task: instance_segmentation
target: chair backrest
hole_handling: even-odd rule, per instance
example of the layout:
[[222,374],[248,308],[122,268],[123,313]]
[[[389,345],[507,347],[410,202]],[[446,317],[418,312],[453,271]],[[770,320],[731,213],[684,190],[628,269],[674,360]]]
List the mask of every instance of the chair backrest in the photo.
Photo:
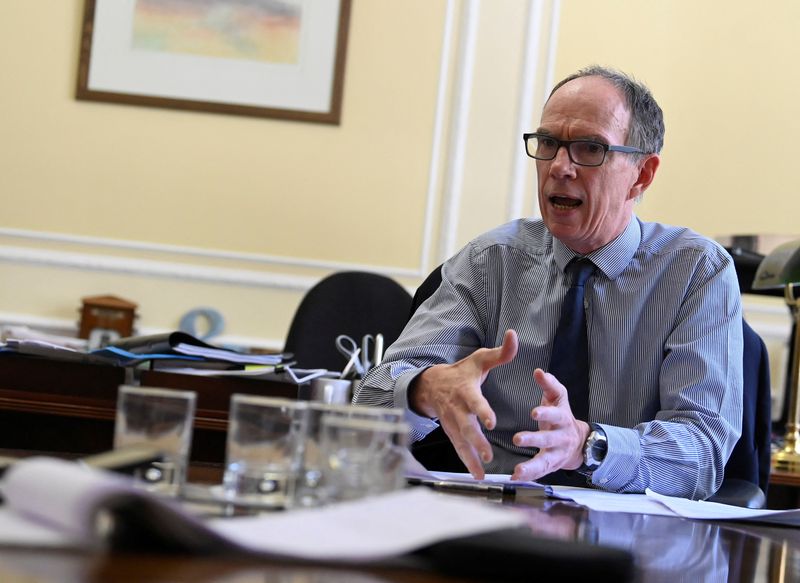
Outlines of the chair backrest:
[[351,271],[334,273],[322,279],[307,292],[297,309],[290,326],[283,351],[292,353],[300,368],[325,368],[331,370],[342,370],[347,360],[336,350],[335,339],[340,334],[347,334],[359,342],[365,334],[383,334],[386,347],[398,338],[406,323],[411,303],[411,296],[399,283],[388,277],[370,272]]
[[[764,342],[746,321],[742,320],[744,345],[743,354],[743,415],[742,434],[725,466],[725,479],[742,480],[757,485],[766,496],[770,470],[771,402],[768,353]],[[424,439],[412,445],[412,451],[427,468],[445,471],[464,471],[461,463],[444,433],[437,430]],[[412,315],[421,304],[436,291],[441,283],[441,265],[434,269],[416,291],[412,303]]]
[[420,305],[427,299],[437,290],[441,283],[442,279],[441,271],[442,266],[441,264],[432,271],[420,285],[417,289],[412,299],[410,311],[408,318],[409,320],[414,314]]
[[743,411],[742,434],[731,455],[725,469],[725,479],[741,479],[757,485],[766,495],[769,478],[770,466],[771,416],[771,389],[767,348],[760,336],[743,319],[744,360],[743,365]]

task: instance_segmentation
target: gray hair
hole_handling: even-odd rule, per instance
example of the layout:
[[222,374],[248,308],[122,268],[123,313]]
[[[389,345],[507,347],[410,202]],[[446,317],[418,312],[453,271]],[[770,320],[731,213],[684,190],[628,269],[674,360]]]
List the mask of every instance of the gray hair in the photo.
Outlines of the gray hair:
[[616,70],[596,65],[582,69],[560,81],[552,90],[548,99],[561,87],[571,81],[579,78],[591,76],[598,76],[608,80],[623,93],[631,116],[630,126],[628,130],[627,145],[638,148],[647,153],[660,153],[662,148],[665,130],[662,111],[649,89],[645,85],[626,74]]

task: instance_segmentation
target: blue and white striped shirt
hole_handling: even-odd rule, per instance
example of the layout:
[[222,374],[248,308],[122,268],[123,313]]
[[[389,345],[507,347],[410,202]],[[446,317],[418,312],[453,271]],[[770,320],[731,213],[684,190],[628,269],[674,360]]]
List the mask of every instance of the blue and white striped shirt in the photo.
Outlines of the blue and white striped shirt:
[[[660,493],[699,499],[712,495],[722,482],[724,466],[740,434],[742,414],[742,338],[740,293],[732,260],[721,246],[687,229],[644,222],[633,216],[627,228],[613,241],[588,255],[597,267],[586,286],[586,308],[590,357],[589,421],[600,423],[608,437],[608,456],[592,477],[593,484],[612,491],[641,492],[648,487]],[[408,409],[407,390],[411,381],[430,365],[457,361],[480,347],[500,346],[506,329],[517,330],[520,348],[514,361],[491,371],[481,389],[497,417],[496,429],[485,432],[494,450],[494,460],[486,465],[486,472],[512,473],[515,464],[530,458],[536,450],[514,446],[511,438],[517,431],[537,429],[529,411],[541,402],[542,392],[531,376],[536,367],[547,369],[561,305],[570,282],[563,269],[576,254],[552,236],[541,220],[516,220],[478,237],[443,265],[441,287],[419,308],[398,340],[386,351],[385,360],[363,380],[355,399],[359,403],[406,408],[417,440],[436,428],[436,422],[419,416]]]

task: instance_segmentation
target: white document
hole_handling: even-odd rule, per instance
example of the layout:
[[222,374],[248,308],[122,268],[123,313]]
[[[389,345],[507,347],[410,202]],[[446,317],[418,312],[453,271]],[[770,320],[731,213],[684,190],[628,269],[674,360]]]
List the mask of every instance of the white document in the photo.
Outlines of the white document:
[[246,364],[277,365],[281,363],[283,359],[283,354],[245,354],[225,349],[202,346],[186,343],[179,343],[173,347],[176,352],[192,356],[199,356],[205,358],[237,363]]
[[509,474],[486,474],[483,480],[477,480],[468,473],[434,471],[428,470],[409,453],[406,457],[406,466],[405,475],[409,483],[426,485],[441,490],[467,490],[493,492],[513,493],[518,489],[527,489],[544,490],[545,486],[537,482],[529,481],[518,481],[512,480]]
[[310,560],[365,562],[401,555],[439,541],[525,525],[525,516],[512,509],[469,498],[449,497],[419,488],[317,509],[293,510],[260,515],[203,521],[185,511],[178,502],[161,498],[137,488],[126,477],[84,467],[76,463],[49,458],[30,458],[14,464],[6,473],[0,486],[6,504],[0,509],[0,546],[104,547],[108,522],[99,519],[125,520],[126,513],[135,512],[138,524],[145,527],[142,536],[152,533],[178,547],[189,551],[207,553],[233,551]]
[[541,489],[550,497],[572,501],[597,511],[673,516],[696,519],[725,520],[774,523],[800,527],[800,509],[784,510],[751,509],[718,503],[666,496],[647,490],[645,494],[617,493],[584,487],[543,485],[537,482],[514,482],[508,474],[487,474],[483,480],[476,480],[468,473],[439,472],[427,470],[412,458],[407,463],[406,477],[412,482],[416,480],[439,490],[460,489],[462,484],[469,486],[475,491],[491,492],[494,485],[503,486],[505,491],[523,489]]
[[344,560],[355,562],[398,556],[440,541],[489,531],[522,526],[527,523],[522,513],[480,500],[451,496],[416,487],[372,498],[315,509],[296,510],[278,514],[236,519],[215,519],[209,524],[213,530],[242,546],[258,552],[318,560]]
[[547,486],[546,490],[549,496],[556,498],[573,501],[594,510],[600,511],[675,516],[673,511],[658,501],[644,494],[623,494],[587,488],[568,486]]
[[658,501],[679,516],[696,519],[729,520],[774,523],[793,526],[800,526],[800,509],[780,510],[758,509],[752,509],[706,501],[696,501],[662,495],[647,489],[646,495]]
[[594,510],[603,511],[663,515],[705,520],[724,520],[773,523],[792,526],[800,526],[800,509],[782,510],[752,509],[713,502],[692,500],[659,494],[648,489],[645,494],[621,494],[586,488],[559,486],[547,486],[547,493],[553,497],[570,500]]

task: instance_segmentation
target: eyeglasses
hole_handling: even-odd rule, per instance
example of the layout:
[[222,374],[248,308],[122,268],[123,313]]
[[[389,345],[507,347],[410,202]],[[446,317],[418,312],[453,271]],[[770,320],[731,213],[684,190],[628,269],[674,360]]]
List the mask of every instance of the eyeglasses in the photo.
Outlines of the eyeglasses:
[[602,165],[608,151],[643,154],[647,153],[635,147],[625,146],[609,145],[597,141],[584,139],[580,140],[560,140],[546,134],[534,133],[527,133],[522,135],[525,143],[527,155],[538,160],[553,160],[562,146],[566,148],[570,159],[575,165],[594,167]]

